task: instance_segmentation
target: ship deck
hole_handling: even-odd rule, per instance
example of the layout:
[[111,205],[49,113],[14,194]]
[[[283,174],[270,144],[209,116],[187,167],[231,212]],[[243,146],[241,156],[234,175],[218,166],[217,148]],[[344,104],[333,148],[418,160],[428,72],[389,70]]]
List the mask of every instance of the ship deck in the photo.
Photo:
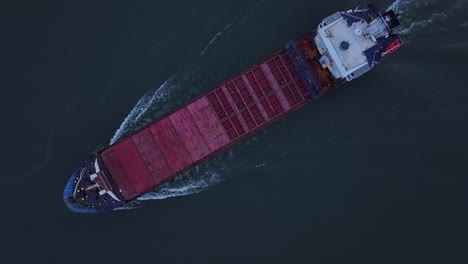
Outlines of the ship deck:
[[[157,121],[98,153],[125,200],[129,201],[172,179],[182,172],[228,147],[276,120],[312,101],[310,93],[288,54],[284,51],[280,51],[271,57],[257,64],[186,105],[174,111]],[[297,42],[305,56],[313,73],[325,92],[335,86],[328,70],[323,70],[316,59],[318,52],[309,36]]]
[[311,71],[321,87],[321,95],[322,95],[335,88],[339,85],[338,81],[333,78],[331,72],[327,69],[323,69],[321,65],[318,60],[321,55],[315,44],[314,45],[313,37],[308,36],[297,43],[308,62]]

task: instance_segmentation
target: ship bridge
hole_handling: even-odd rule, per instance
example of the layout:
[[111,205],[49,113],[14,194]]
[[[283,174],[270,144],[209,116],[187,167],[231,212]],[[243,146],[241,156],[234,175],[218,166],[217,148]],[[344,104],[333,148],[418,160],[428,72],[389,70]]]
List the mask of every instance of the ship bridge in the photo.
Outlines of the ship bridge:
[[349,81],[358,77],[370,70],[384,55],[380,51],[388,45],[386,38],[388,38],[390,32],[393,27],[397,26],[395,21],[397,16],[393,12],[388,12],[382,15],[377,10],[370,7],[360,7],[346,12],[338,12],[326,18],[319,26],[317,31],[317,35],[314,39],[321,55],[320,62],[323,68],[328,68],[334,77],[338,79],[343,78]]

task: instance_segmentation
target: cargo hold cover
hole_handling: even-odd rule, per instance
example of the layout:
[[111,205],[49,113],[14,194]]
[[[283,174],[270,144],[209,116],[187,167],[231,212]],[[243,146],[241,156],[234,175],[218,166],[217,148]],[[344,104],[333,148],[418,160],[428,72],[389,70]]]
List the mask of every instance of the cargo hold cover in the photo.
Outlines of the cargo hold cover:
[[305,104],[310,100],[309,92],[289,57],[285,52],[281,51],[270,58],[256,65],[237,76],[222,84],[215,89],[171,113],[161,119],[98,153],[101,157],[111,177],[126,200],[131,200],[155,188],[163,183],[172,179],[182,172],[264,126]]

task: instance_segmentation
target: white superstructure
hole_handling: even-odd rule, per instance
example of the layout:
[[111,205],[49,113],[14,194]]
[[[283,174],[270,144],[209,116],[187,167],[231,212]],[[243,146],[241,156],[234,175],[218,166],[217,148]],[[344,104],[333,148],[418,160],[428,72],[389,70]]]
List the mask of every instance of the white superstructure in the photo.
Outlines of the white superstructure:
[[388,20],[380,16],[373,18],[369,24],[367,20],[352,15],[357,10],[351,10],[344,13],[338,12],[327,18],[319,25],[315,42],[321,55],[320,62],[323,68],[328,68],[334,77],[338,79],[343,78],[348,81],[358,77],[371,69],[372,63],[370,63],[364,52],[377,45],[377,39],[386,36],[389,30],[388,25]]

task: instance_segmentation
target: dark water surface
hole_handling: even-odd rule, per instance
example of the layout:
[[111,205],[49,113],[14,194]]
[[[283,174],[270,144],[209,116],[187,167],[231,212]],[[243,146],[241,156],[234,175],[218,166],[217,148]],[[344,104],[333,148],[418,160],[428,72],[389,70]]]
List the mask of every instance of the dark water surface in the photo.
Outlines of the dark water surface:
[[284,119],[230,150],[190,171],[124,210],[94,215],[71,214],[62,202],[62,190],[69,176],[82,160],[95,150],[158,117],[281,48],[286,41],[297,38],[314,28],[326,15],[358,5],[359,1],[202,0],[186,1],[43,2],[1,1],[1,6],[3,121],[2,246],[3,263],[352,263],[468,263],[468,257],[468,73],[468,1],[379,0],[374,2],[383,8],[392,4],[403,14],[401,32],[406,45],[371,72]]

